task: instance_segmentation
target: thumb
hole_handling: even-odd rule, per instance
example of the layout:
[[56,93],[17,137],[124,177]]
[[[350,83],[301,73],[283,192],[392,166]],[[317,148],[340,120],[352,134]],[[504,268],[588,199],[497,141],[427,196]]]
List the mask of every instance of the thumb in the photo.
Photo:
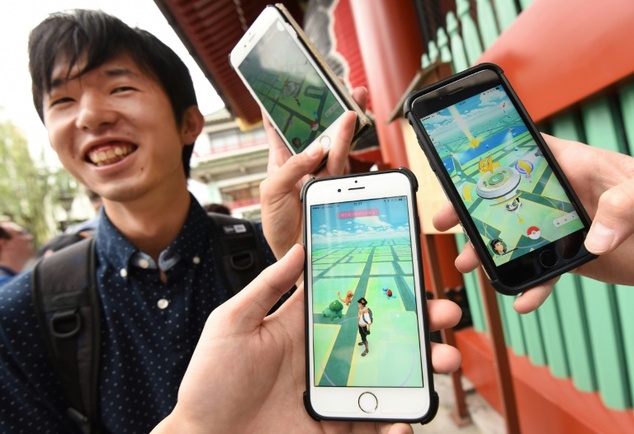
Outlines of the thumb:
[[304,249],[299,245],[294,245],[284,257],[266,269],[238,294],[216,310],[223,310],[227,316],[228,324],[231,324],[232,332],[238,333],[245,332],[250,332],[258,327],[270,310],[279,299],[292,288],[303,271]]
[[597,211],[590,229],[585,241],[585,245],[589,252],[599,255],[607,253],[614,250],[630,236],[634,233],[634,180],[628,180],[628,181],[617,185],[606,191],[600,196]]

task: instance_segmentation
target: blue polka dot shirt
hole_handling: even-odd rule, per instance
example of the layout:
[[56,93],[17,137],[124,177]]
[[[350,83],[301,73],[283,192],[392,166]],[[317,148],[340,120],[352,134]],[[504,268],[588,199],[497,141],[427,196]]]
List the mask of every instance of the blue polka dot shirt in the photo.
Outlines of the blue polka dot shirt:
[[[102,335],[99,388],[101,418],[105,433],[147,433],[171,412],[176,402],[179,385],[206,320],[211,311],[230,297],[232,291],[223,285],[215,260],[207,214],[192,196],[192,204],[186,221],[179,235],[160,255],[158,264],[149,256],[141,252],[122,235],[102,213],[97,238],[97,280],[102,308]],[[78,431],[65,415],[66,401],[51,365],[31,301],[31,273],[27,271],[0,289],[0,433],[73,433]],[[158,267],[167,275],[167,283],[161,282]],[[270,249],[266,248],[269,264],[275,260]],[[266,246],[260,225],[258,225],[262,243]]]

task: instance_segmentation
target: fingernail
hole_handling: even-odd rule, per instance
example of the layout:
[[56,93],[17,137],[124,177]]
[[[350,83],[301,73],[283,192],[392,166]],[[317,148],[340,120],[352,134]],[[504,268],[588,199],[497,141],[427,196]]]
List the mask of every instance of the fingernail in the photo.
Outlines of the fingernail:
[[594,222],[585,241],[585,246],[591,253],[600,254],[606,252],[612,245],[616,236],[615,231],[599,223]]
[[311,157],[313,157],[317,155],[320,151],[321,145],[318,141],[314,141],[308,148],[306,148],[305,152]]

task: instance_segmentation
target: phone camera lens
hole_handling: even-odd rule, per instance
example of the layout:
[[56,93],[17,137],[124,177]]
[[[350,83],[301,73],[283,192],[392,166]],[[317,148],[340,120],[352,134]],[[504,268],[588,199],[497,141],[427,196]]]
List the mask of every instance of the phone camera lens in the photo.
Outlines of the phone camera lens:
[[337,192],[341,192],[341,189],[338,189]]

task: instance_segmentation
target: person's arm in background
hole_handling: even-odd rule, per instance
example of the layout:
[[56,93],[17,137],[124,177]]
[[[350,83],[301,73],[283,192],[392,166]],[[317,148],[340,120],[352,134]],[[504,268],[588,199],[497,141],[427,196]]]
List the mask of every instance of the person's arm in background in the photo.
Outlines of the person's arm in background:
[[[574,273],[609,283],[629,285],[634,285],[634,268],[631,261],[634,254],[634,167],[634,160],[631,156],[594,147],[581,143],[544,135],[546,142],[593,222],[585,242],[586,248],[592,253],[599,255],[599,258],[575,269]],[[550,294],[557,278],[521,294],[514,302],[514,309],[520,313],[528,313],[538,308]],[[473,272],[481,263],[469,242],[456,259],[455,266],[461,273]],[[434,217],[433,224],[438,231],[445,231],[458,224],[458,218],[451,204],[447,203]]]

